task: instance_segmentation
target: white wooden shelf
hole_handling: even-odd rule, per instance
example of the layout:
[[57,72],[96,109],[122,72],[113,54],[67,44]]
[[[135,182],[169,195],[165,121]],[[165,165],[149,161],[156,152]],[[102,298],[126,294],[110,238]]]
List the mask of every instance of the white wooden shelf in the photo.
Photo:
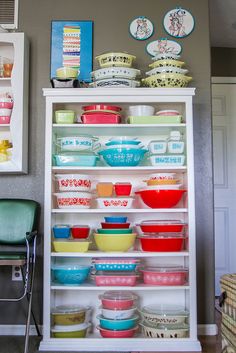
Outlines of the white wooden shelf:
[[125,124],[78,124],[80,123],[74,124],[56,124],[56,123],[52,125],[54,129],[59,128],[59,129],[64,128],[62,129],[69,128],[83,128],[87,129],[92,128],[102,128],[100,129],[107,128],[112,128],[113,130],[119,128],[146,128],[150,128],[154,127],[159,128],[169,128],[178,127],[178,128],[182,127],[186,127],[186,123],[174,124]]
[[[135,286],[112,286],[113,291],[114,290],[131,291],[138,291],[142,290],[149,291],[154,291],[152,290],[158,291],[169,290],[167,291],[185,290],[189,290],[189,285],[173,286],[159,286],[151,285],[139,284]],[[51,290],[79,290],[90,291],[102,291],[111,290],[111,286],[97,286],[90,283],[84,283],[80,285],[60,285],[52,282],[51,286]]]
[[55,173],[64,173],[81,172],[85,171],[90,173],[91,174],[95,174],[99,172],[111,173],[112,174],[117,174],[117,171],[122,171],[122,173],[128,174],[132,173],[137,174],[141,174],[145,173],[145,174],[164,171],[162,172],[186,172],[187,168],[186,166],[172,167],[165,167],[161,166],[159,167],[149,166],[127,167],[112,167],[106,166],[84,167],[66,167],[68,166],[63,167],[53,166],[52,168],[52,172]]
[[164,208],[154,209],[118,209],[120,210],[112,209],[90,209],[92,208],[86,209],[75,209],[72,208],[68,209],[52,209],[52,213],[56,213],[60,214],[61,213],[66,213],[70,214],[75,213],[81,214],[88,213],[98,214],[111,213],[149,213],[147,214],[154,213],[184,213],[188,212],[188,208],[172,208],[168,209]]
[[142,258],[163,257],[170,257],[168,256],[175,257],[186,257],[190,256],[188,251],[174,252],[144,252],[140,251],[120,252],[109,252],[93,251],[89,251],[84,253],[68,252],[52,252],[51,255],[53,257],[65,257],[78,258],[78,256],[81,258],[103,258],[101,257],[108,258],[112,257],[119,258]]

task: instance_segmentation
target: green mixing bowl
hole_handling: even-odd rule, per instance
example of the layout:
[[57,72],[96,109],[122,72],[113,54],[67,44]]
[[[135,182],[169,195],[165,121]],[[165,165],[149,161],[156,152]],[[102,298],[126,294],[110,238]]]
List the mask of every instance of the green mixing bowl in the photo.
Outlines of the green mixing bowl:
[[97,233],[100,234],[131,234],[132,232],[132,228],[122,229],[115,228],[117,229],[97,229]]

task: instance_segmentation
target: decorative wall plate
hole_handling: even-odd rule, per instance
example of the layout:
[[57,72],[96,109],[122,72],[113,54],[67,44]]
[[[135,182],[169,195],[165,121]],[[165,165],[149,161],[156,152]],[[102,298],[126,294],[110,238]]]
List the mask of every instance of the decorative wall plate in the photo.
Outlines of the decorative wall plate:
[[148,54],[152,56],[155,56],[159,54],[174,54],[178,55],[181,53],[182,49],[181,45],[175,41],[171,40],[169,40],[166,38],[160,38],[160,39],[153,41],[147,44],[146,49]]
[[187,36],[193,31],[195,23],[194,18],[191,13],[187,10],[182,8],[175,8],[177,9],[173,9],[166,13],[164,17],[163,24],[165,31],[170,35],[177,38],[183,38]]
[[132,36],[132,37],[138,40],[145,40],[149,38],[153,33],[154,29],[154,25],[153,24],[150,20],[143,16],[140,16],[136,18],[130,23],[130,25],[129,29]]

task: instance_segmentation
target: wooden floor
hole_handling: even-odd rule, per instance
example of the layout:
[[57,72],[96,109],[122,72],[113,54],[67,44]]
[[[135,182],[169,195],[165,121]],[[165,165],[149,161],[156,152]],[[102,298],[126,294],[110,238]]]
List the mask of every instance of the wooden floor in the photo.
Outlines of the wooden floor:
[[[24,345],[24,338],[17,336],[12,337],[6,336],[0,336],[0,353],[22,353]],[[220,333],[216,336],[200,336],[199,338],[202,345],[202,353],[221,353],[221,337]],[[38,349],[39,343],[39,337],[30,337],[29,353],[39,353]],[[216,310],[216,321],[219,328],[220,329],[221,314]],[[56,353],[64,353],[62,352],[53,352]],[[192,352],[184,352],[187,353],[194,353]],[[176,351],[178,353],[181,351]],[[47,353],[46,351],[42,353]],[[163,353],[168,353],[167,351]],[[160,353],[162,352],[157,352]]]

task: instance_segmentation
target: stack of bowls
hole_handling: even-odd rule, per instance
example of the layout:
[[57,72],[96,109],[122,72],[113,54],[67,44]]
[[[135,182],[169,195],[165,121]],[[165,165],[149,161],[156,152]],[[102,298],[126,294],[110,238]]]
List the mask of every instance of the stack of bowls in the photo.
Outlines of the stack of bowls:
[[99,296],[102,303],[101,310],[101,314],[97,318],[99,319],[100,325],[97,327],[100,332],[101,336],[105,338],[124,338],[133,337],[137,330],[138,316],[135,314],[136,310],[135,303],[137,299],[137,296],[130,292],[126,291],[109,291]]
[[127,220],[127,217],[119,216],[109,216],[105,218],[105,222],[101,222],[101,228],[98,228],[94,234],[94,238],[97,246],[100,251],[111,252],[115,251],[116,252],[123,252],[127,251],[134,246],[135,241],[136,237],[136,233],[133,233],[133,229],[129,228],[130,224]]
[[147,87],[153,87],[151,88],[160,87],[186,87],[193,77],[186,76],[189,70],[181,68],[185,65],[185,62],[179,60],[180,56],[179,55],[164,53],[159,53],[153,58],[154,62],[148,65],[152,69],[146,73],[147,77],[142,80],[143,85]]
[[92,105],[84,106],[82,107],[83,111],[81,118],[82,123],[87,124],[116,124],[121,123],[121,117],[120,113],[122,109],[122,108],[118,106],[105,104],[94,104]]
[[187,322],[189,313],[185,308],[180,306],[166,305],[151,305],[141,308],[140,312],[142,319],[141,325],[144,336],[150,338],[183,338],[188,337],[189,326]]
[[91,324],[89,321],[90,307],[84,307],[76,305],[62,305],[56,307],[52,309],[51,313],[52,321],[52,326],[51,330],[53,338],[82,338],[86,337],[87,332]]
[[6,97],[0,97],[0,124],[10,124],[11,117],[13,105],[13,101],[12,98]]
[[136,57],[127,53],[111,52],[100,55],[96,57],[100,67],[101,68],[90,73],[93,80],[89,87],[137,87],[141,84],[135,78],[140,75],[140,70],[135,69],[131,68],[132,64]]
[[126,167],[135,166],[139,165],[142,161],[145,155],[148,150],[142,147],[140,139],[139,141],[136,137],[133,138],[129,136],[122,136],[116,137],[110,139],[105,145],[98,153],[103,158],[104,162],[110,166],[115,167]]

